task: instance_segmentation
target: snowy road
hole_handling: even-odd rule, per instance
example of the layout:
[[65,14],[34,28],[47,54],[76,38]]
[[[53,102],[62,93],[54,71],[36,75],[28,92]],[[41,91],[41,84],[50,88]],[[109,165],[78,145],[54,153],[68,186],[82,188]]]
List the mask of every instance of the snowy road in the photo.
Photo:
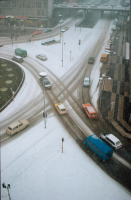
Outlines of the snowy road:
[[[1,178],[2,182],[9,183],[11,184],[11,195],[12,199],[49,199],[57,199],[55,200],[64,199],[87,199],[87,195],[91,199],[124,199],[130,199],[130,193],[125,190],[116,182],[104,173],[78,146],[68,133],[61,123],[57,118],[56,112],[51,112],[48,119],[46,131],[44,128],[44,123],[42,122],[38,124],[33,128],[27,131],[23,131],[7,141],[3,142],[1,148],[1,157],[2,163],[1,170],[2,176]],[[85,51],[90,52],[87,58],[89,57],[100,38],[102,33],[106,25],[110,30],[112,22],[109,21],[107,26],[107,20],[100,20],[94,29],[82,29],[81,33],[78,29],[74,34],[74,26],[68,31],[64,33],[64,41],[66,44],[64,51],[64,66],[62,70],[60,58],[61,56],[61,45],[59,44],[44,47],[40,46],[40,41],[28,44],[14,45],[13,49],[20,46],[22,48],[26,47],[29,57],[34,59],[37,53],[45,53],[48,58],[47,62],[43,62],[45,66],[60,78],[65,78],[64,74],[66,73],[68,78],[71,69],[76,70],[78,65],[81,63],[80,58],[83,53],[83,59],[86,55]],[[42,92],[39,85],[32,75],[30,73],[27,77],[26,88],[24,85],[22,92],[15,98],[15,102],[10,104],[2,113],[2,117],[6,117],[7,113],[12,116],[12,110],[15,114],[21,104],[21,108],[32,99],[36,99]],[[99,77],[99,70],[100,66],[97,59],[93,68],[91,77],[95,77],[96,82],[92,84],[95,91],[97,79]],[[2,189],[2,199],[8,199],[7,193],[6,189]],[[64,153],[61,155],[61,138],[64,137]],[[109,37],[109,33],[108,30],[102,44],[103,48]],[[83,40],[79,51],[78,41],[79,39]],[[31,95],[28,99],[27,94],[30,90]],[[70,62],[70,51],[72,51],[72,57]],[[102,51],[99,52],[98,59]],[[39,92],[34,94],[34,91],[38,91]],[[28,57],[24,62],[28,61]],[[108,183],[108,187],[104,186]],[[38,63],[37,70],[39,67]],[[95,98],[97,99],[97,94]]]

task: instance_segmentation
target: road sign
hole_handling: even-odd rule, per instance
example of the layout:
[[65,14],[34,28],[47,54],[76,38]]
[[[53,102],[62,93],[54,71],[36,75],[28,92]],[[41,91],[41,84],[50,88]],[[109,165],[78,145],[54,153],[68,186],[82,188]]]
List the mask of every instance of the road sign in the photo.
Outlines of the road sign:
[[43,112],[43,117],[46,118],[47,117],[47,113],[45,112]]

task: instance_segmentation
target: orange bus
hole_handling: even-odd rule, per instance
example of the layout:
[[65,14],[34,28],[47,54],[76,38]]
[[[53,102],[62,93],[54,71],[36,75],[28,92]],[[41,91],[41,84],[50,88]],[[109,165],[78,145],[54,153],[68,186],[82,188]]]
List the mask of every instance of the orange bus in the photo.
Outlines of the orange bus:
[[97,118],[97,114],[93,107],[92,108],[91,104],[87,103],[88,104],[82,104],[82,106],[84,110],[89,118],[93,119]]

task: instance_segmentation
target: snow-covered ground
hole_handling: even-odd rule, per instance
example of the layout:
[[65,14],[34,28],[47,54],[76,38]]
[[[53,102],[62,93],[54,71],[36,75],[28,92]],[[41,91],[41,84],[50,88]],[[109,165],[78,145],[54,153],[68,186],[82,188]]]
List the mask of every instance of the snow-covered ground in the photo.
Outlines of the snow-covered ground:
[[[25,132],[24,131],[17,134],[6,142],[6,141],[1,144],[1,183],[5,182],[6,184],[10,184],[11,186],[10,192],[12,200],[31,200],[44,200],[42,199],[51,200],[87,200],[85,199],[93,200],[98,199],[129,200],[131,197],[130,193],[119,184],[102,171],[79,147],[69,134],[57,117],[56,113],[52,113],[48,118],[47,123],[47,128],[44,127],[44,122],[41,122],[32,128]],[[44,62],[45,66],[52,70],[59,78],[66,73],[72,66],[77,65],[80,61],[81,57],[84,58],[86,52],[88,51],[90,56],[90,51],[94,48],[101,35],[104,30],[104,24],[106,24],[106,20],[101,19],[93,29],[84,28],[80,29],[72,27],[68,31],[64,33],[63,48],[64,57],[63,69],[61,61],[62,44],[58,44],[47,46],[42,46],[40,41],[29,43],[13,45],[13,48],[20,47],[26,49],[28,52],[28,56],[35,58],[36,54],[43,53],[47,55],[48,60]],[[96,88],[99,77],[99,70],[101,65],[97,57],[94,66],[93,76],[95,81],[92,84],[92,93]],[[20,105],[23,106],[24,99],[27,94],[25,91],[32,81],[35,82],[31,76],[27,77],[31,77],[23,87],[17,97]],[[7,190],[1,187],[1,198],[7,200],[8,198]],[[100,55],[102,52],[105,44],[109,38],[109,31],[103,45],[103,49],[100,49]],[[12,108],[15,109],[15,104],[11,103],[7,110]],[[64,137],[64,149],[62,154],[62,138]],[[80,51],[79,49],[78,40],[81,39]],[[97,94],[94,99],[94,103],[96,106]],[[38,89],[38,92],[34,98],[42,91]],[[109,30],[111,29],[112,21],[109,26]],[[6,113],[9,113],[4,111],[4,118]],[[71,62],[70,59],[70,50],[71,52]],[[12,46],[8,46],[8,48],[12,48]],[[29,86],[30,92],[34,92],[31,90]]]

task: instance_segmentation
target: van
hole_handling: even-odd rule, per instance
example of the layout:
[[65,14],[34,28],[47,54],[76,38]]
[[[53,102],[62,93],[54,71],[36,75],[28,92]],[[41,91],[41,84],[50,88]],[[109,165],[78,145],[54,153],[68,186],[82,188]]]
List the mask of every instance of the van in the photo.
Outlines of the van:
[[122,147],[122,144],[119,139],[112,134],[110,134],[106,132],[100,134],[100,138],[105,141],[113,148],[116,150]]
[[100,62],[107,62],[108,56],[108,54],[102,54],[100,60]]
[[92,107],[90,103],[86,104],[82,104],[82,106],[87,115],[90,119],[96,119],[97,118],[97,114],[93,107]]
[[16,56],[12,57],[12,60],[17,62],[22,63],[23,62],[23,58],[19,56]]
[[87,137],[84,141],[85,144],[94,152],[104,161],[108,160],[112,157],[113,153],[113,149],[110,147],[95,135],[94,134],[92,135]]
[[15,122],[8,126],[7,130],[6,128],[6,133],[10,135],[12,135],[22,130],[29,125],[29,122],[28,121],[24,119],[24,120],[19,121]]
[[26,57],[27,55],[27,51],[19,48],[18,48],[16,49],[15,50],[15,54],[21,56],[22,57]]

